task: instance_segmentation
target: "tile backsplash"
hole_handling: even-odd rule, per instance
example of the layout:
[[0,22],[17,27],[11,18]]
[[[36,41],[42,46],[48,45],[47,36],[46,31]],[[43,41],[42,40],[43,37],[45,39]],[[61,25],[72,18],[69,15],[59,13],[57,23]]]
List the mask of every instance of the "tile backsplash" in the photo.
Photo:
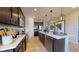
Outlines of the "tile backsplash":
[[24,31],[24,28],[20,28],[16,26],[6,25],[1,25],[0,23],[0,29],[3,28],[8,28],[9,30],[13,29],[14,30]]

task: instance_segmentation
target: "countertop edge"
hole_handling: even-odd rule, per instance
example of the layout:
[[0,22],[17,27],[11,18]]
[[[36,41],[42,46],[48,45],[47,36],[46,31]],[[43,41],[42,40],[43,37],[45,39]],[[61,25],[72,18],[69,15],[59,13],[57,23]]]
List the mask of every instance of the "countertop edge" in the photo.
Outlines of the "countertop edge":
[[49,33],[46,33],[42,31],[38,31],[41,33],[49,36],[54,38],[59,39],[67,38],[69,36],[67,35],[61,36],[55,35],[52,33],[53,34]]
[[0,44],[0,52],[3,51],[16,48],[21,41],[22,41],[25,36],[26,35],[20,35],[19,37],[14,40],[16,41],[12,43],[9,45],[3,45],[1,46]]

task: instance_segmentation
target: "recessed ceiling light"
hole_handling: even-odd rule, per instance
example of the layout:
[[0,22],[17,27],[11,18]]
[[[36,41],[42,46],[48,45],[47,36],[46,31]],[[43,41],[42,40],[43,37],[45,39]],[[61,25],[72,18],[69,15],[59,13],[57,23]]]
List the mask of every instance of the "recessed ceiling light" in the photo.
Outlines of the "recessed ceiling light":
[[36,7],[35,9],[34,7],[34,11],[37,11]]
[[37,17],[33,16],[34,19]]

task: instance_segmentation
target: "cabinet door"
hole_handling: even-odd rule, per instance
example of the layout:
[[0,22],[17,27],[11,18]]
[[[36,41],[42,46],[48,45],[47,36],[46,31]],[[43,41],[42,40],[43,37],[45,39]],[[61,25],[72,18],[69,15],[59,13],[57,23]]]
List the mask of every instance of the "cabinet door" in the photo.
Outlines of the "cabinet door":
[[21,9],[19,7],[19,25],[23,27],[24,27],[24,21],[25,19]]
[[20,24],[19,23],[19,12],[17,7],[12,7],[12,15],[11,24],[16,25]]
[[19,48],[19,44],[14,50],[14,52],[19,52],[20,46]]
[[52,52],[52,38],[50,36],[46,36],[45,42],[45,46],[47,50],[47,51]]
[[23,51],[27,50],[26,49],[26,38],[24,38],[23,41]]
[[39,31],[39,39],[41,42],[41,33]]
[[39,38],[43,45],[45,45],[45,34],[39,33]]
[[22,40],[15,49],[14,53],[15,52],[22,52],[23,51],[23,47]]
[[11,18],[11,8],[9,7],[0,7],[0,18]]
[[15,52],[24,52],[26,49],[26,37],[23,38],[23,39],[15,49]]
[[11,8],[9,7],[0,7],[0,23],[6,23],[10,24],[11,14]]
[[60,40],[54,39],[54,52],[64,52],[65,50],[65,39],[58,39]]
[[42,40],[41,40],[44,46],[45,44],[45,34],[42,34]]

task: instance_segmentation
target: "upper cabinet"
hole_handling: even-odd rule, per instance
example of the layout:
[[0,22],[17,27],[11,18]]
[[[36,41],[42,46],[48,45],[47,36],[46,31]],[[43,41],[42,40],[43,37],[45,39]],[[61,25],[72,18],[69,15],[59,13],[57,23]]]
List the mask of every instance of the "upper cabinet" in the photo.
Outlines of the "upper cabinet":
[[11,8],[9,7],[5,8],[7,7],[0,7],[0,23],[9,24],[10,24],[11,14]]
[[7,18],[11,18],[11,8],[9,7],[5,8],[7,7],[0,7],[0,18],[5,18],[3,17]]
[[11,18],[11,24],[16,25],[18,26],[19,24],[19,12],[17,7],[12,7],[11,10],[12,15],[11,16],[12,20]]
[[19,7],[19,25],[22,27],[24,27],[25,18],[23,13],[21,9]]
[[21,9],[22,8],[16,7],[0,7],[0,23],[3,24],[7,24],[17,26],[24,27],[24,22],[25,18]]

